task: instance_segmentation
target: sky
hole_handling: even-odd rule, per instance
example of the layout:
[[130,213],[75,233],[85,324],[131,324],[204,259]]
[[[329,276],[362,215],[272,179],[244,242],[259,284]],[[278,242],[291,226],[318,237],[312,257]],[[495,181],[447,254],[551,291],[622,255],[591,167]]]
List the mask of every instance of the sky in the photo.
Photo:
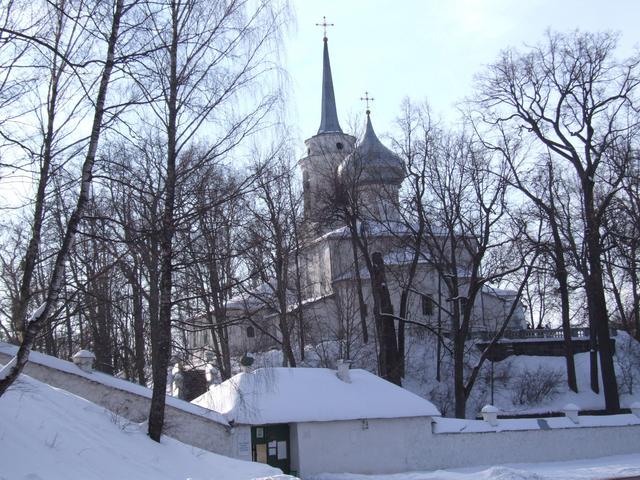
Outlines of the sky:
[[323,16],[336,25],[328,28],[329,48],[339,120],[344,131],[363,127],[365,106],[360,99],[367,90],[374,99],[371,106],[374,129],[381,137],[392,130],[403,99],[408,97],[416,101],[427,100],[437,115],[452,122],[456,117],[456,104],[473,93],[473,77],[498,57],[501,50],[510,47],[522,48],[540,42],[547,28],[563,32],[578,29],[588,31],[614,31],[620,33],[619,52],[621,57],[629,56],[640,43],[637,24],[640,17],[640,0],[316,0],[291,0],[297,22],[288,33],[284,46],[285,64],[288,74],[288,120],[294,127],[292,133],[298,137],[299,153],[303,152],[302,140],[316,134],[320,120],[322,53],[322,28],[314,25],[322,22]]

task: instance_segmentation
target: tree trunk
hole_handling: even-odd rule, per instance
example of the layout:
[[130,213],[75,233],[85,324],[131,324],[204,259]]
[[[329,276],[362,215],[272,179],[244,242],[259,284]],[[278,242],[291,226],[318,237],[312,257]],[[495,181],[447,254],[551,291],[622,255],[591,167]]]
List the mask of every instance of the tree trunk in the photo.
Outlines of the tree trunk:
[[593,183],[587,178],[583,185],[586,229],[585,234],[587,242],[587,258],[589,266],[586,288],[589,306],[589,317],[597,338],[605,401],[605,406],[608,413],[618,413],[620,409],[619,398],[615,374],[609,329],[607,308],[603,282],[603,272],[601,262],[601,251],[599,227],[594,209]]
[[167,153],[165,190],[160,241],[160,307],[157,323],[151,325],[152,361],[153,390],[148,423],[148,434],[151,439],[160,442],[164,421],[167,383],[167,374],[171,352],[171,319],[172,297],[173,249],[175,193],[176,182],[177,142],[177,97],[179,80],[177,74],[178,24],[179,8],[177,4],[171,3],[172,36],[169,51],[169,76],[168,83],[169,95],[166,106],[168,111],[167,134]]
[[376,304],[374,312],[377,318],[379,343],[379,362],[381,375],[384,379],[401,386],[398,347],[395,326],[393,307],[385,277],[384,263],[381,252],[375,252],[372,256],[372,269],[371,276],[372,290]]
[[358,257],[358,250],[353,231],[351,233],[351,242],[356,281],[359,310],[360,321],[363,343],[367,344],[369,340],[368,329],[366,315],[366,305],[364,300],[362,283],[362,279],[360,273],[360,263]]
[[[572,342],[571,334],[570,315],[569,293],[568,286],[568,276],[566,268],[562,242],[556,220],[551,211],[548,215],[554,241],[555,274],[560,294],[561,304],[561,313],[563,336],[564,351],[566,363],[567,379],[568,385],[571,390],[577,393],[578,391]],[[552,209],[555,210],[555,208],[552,203]]]

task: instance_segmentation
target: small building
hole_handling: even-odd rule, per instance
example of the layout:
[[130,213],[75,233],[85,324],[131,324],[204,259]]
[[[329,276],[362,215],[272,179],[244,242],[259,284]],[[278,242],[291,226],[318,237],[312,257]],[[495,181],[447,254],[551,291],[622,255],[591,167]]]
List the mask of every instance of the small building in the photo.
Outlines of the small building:
[[406,471],[412,462],[411,456],[416,444],[428,442],[431,435],[432,417],[441,415],[432,403],[367,371],[358,369],[349,370],[347,364],[339,364],[339,371],[323,368],[262,368],[250,373],[240,373],[221,384],[212,386],[207,392],[192,402],[222,413],[231,424],[240,428],[251,427],[251,459],[280,468],[285,472],[303,476],[324,472],[388,473]]

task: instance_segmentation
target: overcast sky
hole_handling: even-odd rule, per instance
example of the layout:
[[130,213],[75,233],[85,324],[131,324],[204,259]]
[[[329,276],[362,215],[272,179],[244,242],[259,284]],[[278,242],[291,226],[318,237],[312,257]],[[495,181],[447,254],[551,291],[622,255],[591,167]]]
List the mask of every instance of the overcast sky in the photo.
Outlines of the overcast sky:
[[630,55],[639,43],[640,0],[342,0],[292,0],[298,24],[291,29],[285,44],[286,63],[290,84],[289,99],[290,117],[300,141],[314,135],[319,127],[322,59],[322,28],[315,26],[324,17],[336,26],[328,28],[329,47],[339,118],[344,131],[351,121],[364,122],[364,103],[359,100],[367,89],[375,99],[372,105],[372,119],[377,133],[383,134],[391,129],[403,98],[408,97],[417,100],[428,100],[436,112],[446,118],[455,117],[455,103],[472,94],[473,76],[482,70],[483,66],[495,60],[501,50],[509,46],[519,46],[538,43],[547,28],[560,31],[579,29],[589,31],[613,30],[621,33],[619,53],[623,56]]

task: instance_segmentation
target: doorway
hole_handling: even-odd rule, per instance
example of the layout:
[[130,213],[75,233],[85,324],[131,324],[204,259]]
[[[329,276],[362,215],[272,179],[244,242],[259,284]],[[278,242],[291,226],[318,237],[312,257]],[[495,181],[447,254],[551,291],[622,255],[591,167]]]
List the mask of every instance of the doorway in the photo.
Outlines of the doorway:
[[290,457],[289,424],[271,424],[273,425],[251,426],[252,454],[253,461],[267,464],[274,467],[279,468],[286,474],[290,474]]

